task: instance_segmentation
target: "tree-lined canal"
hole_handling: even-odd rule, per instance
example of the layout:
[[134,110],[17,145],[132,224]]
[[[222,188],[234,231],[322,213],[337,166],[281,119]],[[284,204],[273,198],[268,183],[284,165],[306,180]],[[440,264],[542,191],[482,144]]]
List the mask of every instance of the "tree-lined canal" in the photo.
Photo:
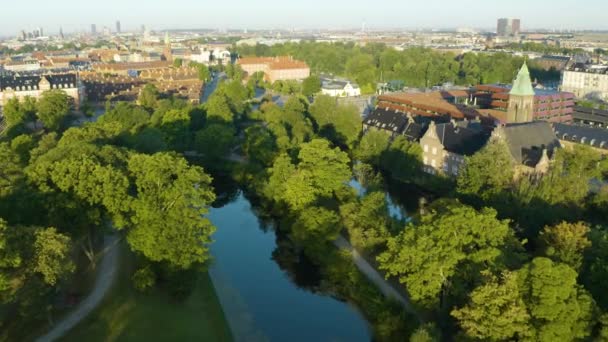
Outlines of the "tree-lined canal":
[[[215,260],[210,272],[219,298],[232,329],[236,341],[371,341],[371,333],[365,318],[352,306],[329,296],[316,293],[298,286],[286,272],[282,270],[276,261],[277,239],[274,229],[265,226],[255,214],[248,200],[241,193],[236,199],[220,208],[211,209],[209,217],[217,228],[211,250]],[[304,282],[314,282],[314,272],[306,272],[305,270],[294,276]]]

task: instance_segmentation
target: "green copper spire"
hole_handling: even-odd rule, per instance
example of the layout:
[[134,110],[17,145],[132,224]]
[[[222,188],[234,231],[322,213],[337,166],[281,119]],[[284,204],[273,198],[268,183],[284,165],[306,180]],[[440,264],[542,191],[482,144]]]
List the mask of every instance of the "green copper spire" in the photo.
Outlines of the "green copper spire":
[[535,94],[532,84],[528,67],[525,61],[517,76],[513,84],[512,88],[510,92],[511,95],[528,96],[534,96]]

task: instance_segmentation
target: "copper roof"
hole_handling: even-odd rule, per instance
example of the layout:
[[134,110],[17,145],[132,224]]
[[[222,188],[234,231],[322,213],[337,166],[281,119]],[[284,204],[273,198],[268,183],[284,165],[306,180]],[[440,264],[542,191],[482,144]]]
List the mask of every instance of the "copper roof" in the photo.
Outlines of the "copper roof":
[[466,91],[446,91],[442,92],[422,93],[397,93],[379,96],[380,105],[384,102],[388,102],[394,105],[401,106],[406,110],[419,115],[448,115],[454,118],[462,118],[469,116],[464,107],[449,102],[445,99],[452,97],[464,97],[470,94]]

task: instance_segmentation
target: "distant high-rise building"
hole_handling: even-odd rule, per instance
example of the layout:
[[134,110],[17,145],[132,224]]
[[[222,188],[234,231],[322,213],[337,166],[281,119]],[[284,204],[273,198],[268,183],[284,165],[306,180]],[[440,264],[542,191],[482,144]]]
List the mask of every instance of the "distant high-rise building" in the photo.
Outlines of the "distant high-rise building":
[[108,36],[111,35],[111,31],[109,27],[105,26],[103,27],[103,31],[102,31],[104,36]]
[[520,19],[504,18],[499,18],[497,24],[497,35],[502,37],[511,36],[516,36],[520,34],[521,28],[521,24]]
[[59,37],[62,39],[64,39],[64,34],[61,26],[59,32]]
[[96,26],[95,24],[91,24],[91,33],[92,35],[96,35],[97,33]]
[[121,25],[120,21],[116,21],[116,33],[120,34],[121,32]]

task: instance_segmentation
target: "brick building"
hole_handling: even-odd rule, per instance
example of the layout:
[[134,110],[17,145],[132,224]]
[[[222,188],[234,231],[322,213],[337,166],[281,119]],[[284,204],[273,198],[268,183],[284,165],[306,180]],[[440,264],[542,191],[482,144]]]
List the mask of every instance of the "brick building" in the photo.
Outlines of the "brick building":
[[257,72],[263,72],[266,80],[272,83],[281,80],[302,80],[310,76],[310,68],[305,62],[296,60],[289,56],[283,56],[279,57],[248,57],[239,59],[237,63],[249,76]]
[[492,85],[480,85],[475,87],[473,97],[476,104],[481,108],[488,109],[484,112],[501,124],[510,123],[518,123],[536,121],[564,122],[571,121],[574,105],[574,94],[570,93],[551,90],[533,89],[531,81],[529,71],[525,63],[520,70],[512,86],[496,84]]

